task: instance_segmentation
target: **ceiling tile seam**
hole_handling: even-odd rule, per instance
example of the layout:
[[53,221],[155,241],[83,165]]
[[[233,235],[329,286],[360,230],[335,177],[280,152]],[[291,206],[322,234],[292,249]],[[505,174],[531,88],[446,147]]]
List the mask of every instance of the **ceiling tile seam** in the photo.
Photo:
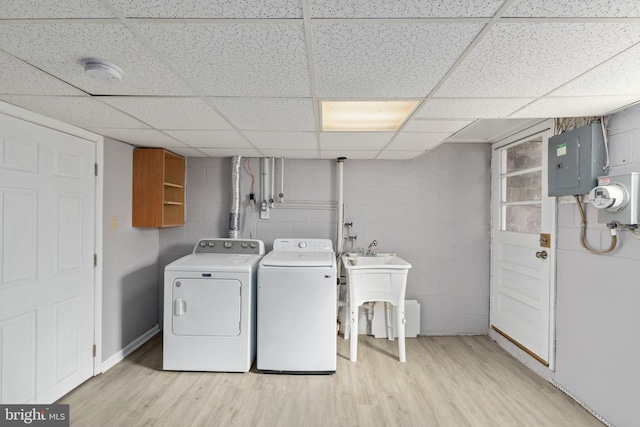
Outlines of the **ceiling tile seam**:
[[7,19],[0,19],[0,25],[5,25],[28,24],[32,25],[37,24],[43,25],[50,24],[79,24],[83,25],[88,24],[116,24],[121,22],[118,18],[114,17],[115,18],[45,18]]
[[404,128],[414,115],[418,113],[424,106],[443,85],[446,80],[450,77],[457,68],[470,54],[481,41],[488,32],[500,21],[501,17],[513,4],[520,0],[506,0],[489,21],[484,26],[465,50],[457,59],[454,63],[435,86],[431,90],[415,109],[386,145],[382,148],[381,153],[394,141],[399,133],[403,131]]
[[[66,81],[61,79],[54,75],[22,59],[3,49],[0,49],[0,51],[9,56],[31,68],[38,70],[38,71],[55,79],[65,85],[73,88],[84,94],[88,97],[92,95],[82,89],[81,89]],[[81,97],[80,95],[64,95],[67,96],[74,96]]]
[[537,98],[539,99],[545,97],[553,97],[553,93],[572,83],[576,80],[581,78],[599,68],[604,66],[608,63],[612,61],[622,55],[634,50],[640,50],[640,42],[634,44],[612,56],[606,59],[600,63],[590,68],[577,76],[566,82]]
[[[603,61],[599,64],[590,68],[577,76],[546,93],[540,96],[506,116],[506,118],[511,117],[540,100],[543,99],[576,98],[583,98],[606,97],[613,96],[611,95],[598,95],[576,96],[553,96],[553,93],[561,89],[597,69],[604,66],[609,62],[631,50],[640,49],[640,42],[638,42]],[[636,104],[632,103],[623,108]]]
[[141,41],[148,49],[192,90],[194,94],[202,100],[218,114],[237,132],[256,150],[261,154],[261,150],[256,147],[237,126],[226,117],[216,106],[211,100],[203,95],[201,90],[192,84],[192,83],[186,76],[158,51],[148,38],[141,33],[135,25],[133,21],[129,22],[127,18],[107,0],[98,0],[125,25],[133,35]]
[[505,24],[549,23],[555,24],[588,23],[601,23],[605,24],[612,23],[640,23],[640,17],[511,17],[500,17],[500,23]]
[[319,100],[317,94],[316,84],[315,63],[313,51],[312,32],[312,25],[310,17],[310,8],[308,0],[301,0],[302,13],[303,17],[303,25],[304,31],[310,82],[310,87],[312,102],[314,113],[317,153],[319,158],[321,154],[321,114],[319,106]]
[[465,50],[457,59],[454,63],[440,80],[425,97],[427,101],[432,98],[437,91],[443,86],[445,82],[455,71],[460,65],[470,54],[484,38],[489,31],[500,21],[501,15],[507,11],[517,0],[506,0],[496,13],[492,19],[484,26]]
[[344,24],[351,25],[372,24],[376,25],[381,24],[448,24],[473,23],[487,23],[491,21],[492,17],[456,17],[452,18],[311,18],[312,25],[329,25]]
[[205,25],[215,24],[222,25],[234,25],[238,24],[245,25],[254,25],[258,24],[271,25],[280,25],[284,24],[299,25],[303,20],[303,18],[152,18],[130,17],[124,17],[127,21],[138,24],[160,24],[164,25],[179,24],[189,24],[196,25],[200,24]]

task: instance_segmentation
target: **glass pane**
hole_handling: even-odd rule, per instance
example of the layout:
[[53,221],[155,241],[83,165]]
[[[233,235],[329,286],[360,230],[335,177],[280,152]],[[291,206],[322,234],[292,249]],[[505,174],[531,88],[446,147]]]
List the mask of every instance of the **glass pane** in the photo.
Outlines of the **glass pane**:
[[506,206],[502,206],[504,222],[503,220],[503,231],[508,231],[535,234],[540,234],[541,206],[539,203],[534,205],[528,205]]
[[503,187],[502,202],[536,201],[541,200],[542,172],[538,171],[509,177],[503,178]]
[[539,167],[542,165],[542,141],[540,137],[538,139],[522,143],[504,150],[503,155],[503,166],[502,173],[507,173]]

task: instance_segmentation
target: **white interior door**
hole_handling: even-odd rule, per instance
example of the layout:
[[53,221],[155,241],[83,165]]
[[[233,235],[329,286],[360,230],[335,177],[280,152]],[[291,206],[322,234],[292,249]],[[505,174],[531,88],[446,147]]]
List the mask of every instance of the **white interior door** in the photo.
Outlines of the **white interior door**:
[[[553,368],[555,329],[554,309],[555,299],[555,198],[548,197],[547,173],[547,141],[551,134],[548,126],[540,125],[494,145],[492,157],[492,229],[491,326],[540,362]],[[547,244],[540,241],[546,233]]]
[[51,403],[93,375],[95,196],[95,143],[11,117],[0,114],[0,403]]

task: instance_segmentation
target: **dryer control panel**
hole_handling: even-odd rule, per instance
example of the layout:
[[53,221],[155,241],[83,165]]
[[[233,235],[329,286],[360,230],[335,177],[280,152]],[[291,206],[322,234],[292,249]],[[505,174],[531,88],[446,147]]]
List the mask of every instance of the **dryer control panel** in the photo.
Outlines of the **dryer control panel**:
[[193,253],[243,254],[258,255],[263,255],[265,252],[264,244],[262,241],[254,239],[246,239],[242,240],[238,239],[206,238],[198,241],[194,248]]

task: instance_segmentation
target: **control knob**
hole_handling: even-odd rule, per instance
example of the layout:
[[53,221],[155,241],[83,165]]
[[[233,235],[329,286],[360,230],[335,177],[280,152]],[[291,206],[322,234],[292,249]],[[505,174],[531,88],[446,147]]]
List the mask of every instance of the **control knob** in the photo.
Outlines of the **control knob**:
[[299,245],[298,243],[299,248],[303,248],[303,249],[307,247],[307,243],[305,241],[301,241],[300,243],[299,241]]

